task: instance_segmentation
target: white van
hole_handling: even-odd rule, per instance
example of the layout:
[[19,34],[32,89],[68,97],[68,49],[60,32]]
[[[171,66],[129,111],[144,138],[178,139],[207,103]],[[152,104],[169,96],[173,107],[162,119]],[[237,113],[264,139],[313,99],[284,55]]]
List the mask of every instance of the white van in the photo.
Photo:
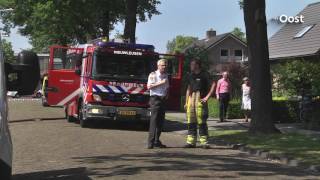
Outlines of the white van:
[[[12,158],[13,150],[11,138],[9,129],[7,116],[8,112],[7,97],[7,89],[9,89],[13,92],[21,93],[23,95],[29,95],[33,94],[38,84],[40,77],[39,61],[36,53],[29,51],[23,51],[19,53],[17,59],[17,63],[15,64],[4,63],[3,52],[2,53],[1,42],[0,44],[0,180],[10,180],[12,175]],[[17,79],[10,81],[7,77],[12,73],[18,74]]]
[[12,143],[9,129],[8,125],[7,114],[7,91],[5,77],[4,68],[4,62],[2,50],[0,48],[0,179],[2,180],[6,180],[11,178],[12,164]]

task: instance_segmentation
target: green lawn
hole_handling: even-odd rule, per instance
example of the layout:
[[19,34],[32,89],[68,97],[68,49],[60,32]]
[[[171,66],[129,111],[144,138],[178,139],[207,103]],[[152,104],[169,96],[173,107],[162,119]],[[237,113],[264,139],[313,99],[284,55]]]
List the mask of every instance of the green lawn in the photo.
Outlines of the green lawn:
[[304,135],[291,133],[287,134],[260,135],[249,135],[246,131],[240,130],[213,130],[208,133],[212,138],[222,139],[228,142],[246,144],[248,147],[261,150],[265,150],[269,151],[273,154],[285,154],[290,157],[294,158],[303,162],[307,164],[320,165],[320,139],[312,138]]

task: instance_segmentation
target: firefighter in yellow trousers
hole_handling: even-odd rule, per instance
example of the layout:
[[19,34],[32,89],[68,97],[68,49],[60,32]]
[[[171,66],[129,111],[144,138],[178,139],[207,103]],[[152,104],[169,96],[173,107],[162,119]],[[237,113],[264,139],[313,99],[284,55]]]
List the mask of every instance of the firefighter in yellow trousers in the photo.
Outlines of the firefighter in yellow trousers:
[[208,128],[207,124],[208,112],[208,106],[207,102],[210,97],[214,91],[215,86],[215,82],[211,82],[209,73],[201,70],[201,64],[199,60],[192,60],[190,64],[190,68],[191,72],[188,81],[188,85],[186,95],[186,99],[185,108],[187,116],[187,120],[188,132],[187,139],[186,148],[195,148],[197,140],[197,126],[199,130],[199,136],[200,146],[205,149],[210,148],[208,141]]

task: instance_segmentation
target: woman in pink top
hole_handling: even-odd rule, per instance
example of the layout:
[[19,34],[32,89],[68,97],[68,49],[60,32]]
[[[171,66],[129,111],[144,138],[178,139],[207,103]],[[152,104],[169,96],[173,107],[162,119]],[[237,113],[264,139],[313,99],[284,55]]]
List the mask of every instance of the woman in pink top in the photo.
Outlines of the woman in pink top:
[[229,80],[228,73],[229,72],[223,72],[222,77],[217,83],[216,94],[216,96],[219,101],[219,112],[220,122],[223,122],[226,117],[228,105],[229,105],[230,96],[231,88],[231,84]]

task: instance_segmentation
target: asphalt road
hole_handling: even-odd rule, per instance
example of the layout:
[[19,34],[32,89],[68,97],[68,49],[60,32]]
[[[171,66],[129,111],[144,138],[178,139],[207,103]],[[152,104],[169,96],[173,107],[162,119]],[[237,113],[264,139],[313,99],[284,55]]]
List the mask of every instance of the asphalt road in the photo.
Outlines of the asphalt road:
[[9,109],[10,126],[14,147],[13,180],[34,180],[39,179],[62,180],[118,179],[216,179],[320,179],[309,172],[284,166],[277,163],[249,156],[245,153],[222,146],[214,146],[210,150],[196,149],[182,149],[186,137],[174,132],[185,128],[185,126],[178,122],[167,121],[165,131],[162,136],[162,141],[170,148],[147,150],[146,145],[147,134],[143,125],[132,122],[118,122],[112,121],[95,123],[93,127],[85,129],[80,128],[77,123],[69,123],[65,120],[62,108],[42,108],[39,100],[9,100]]

